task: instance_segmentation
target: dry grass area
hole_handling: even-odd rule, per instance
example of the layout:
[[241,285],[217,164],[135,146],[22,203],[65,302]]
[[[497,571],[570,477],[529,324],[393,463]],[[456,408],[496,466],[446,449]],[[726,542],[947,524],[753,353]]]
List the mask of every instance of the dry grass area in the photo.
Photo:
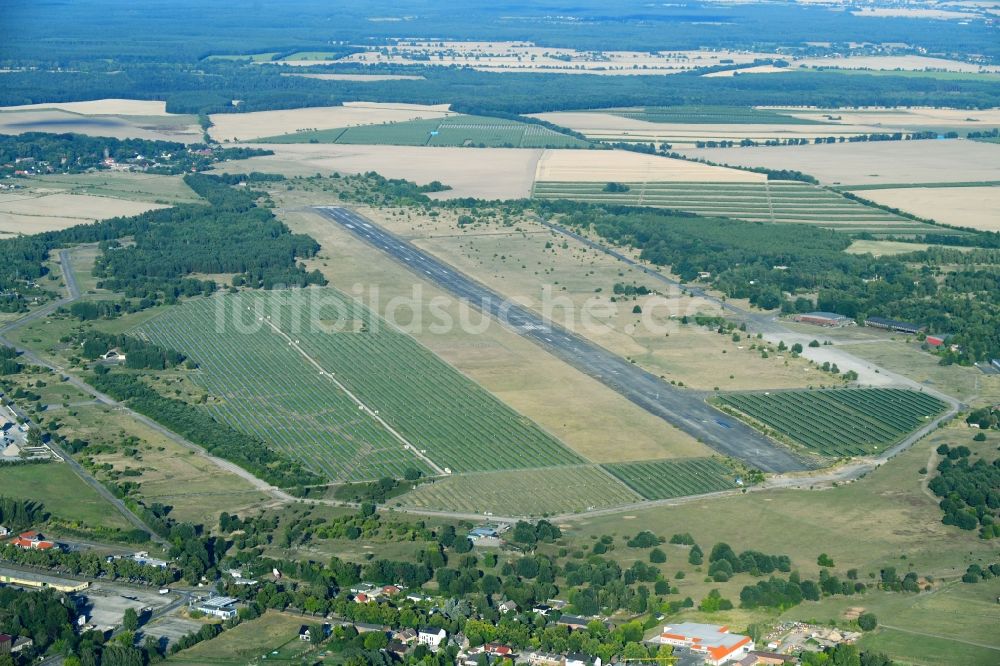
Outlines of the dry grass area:
[[765,175],[721,167],[716,167],[687,161],[618,150],[602,151],[560,150],[545,150],[538,162],[534,180],[542,181],[587,182],[759,182],[765,180]]
[[[680,326],[679,318],[697,314],[722,315],[722,311],[712,302],[683,295],[678,289],[659,283],[607,255],[570,240],[566,241],[530,219],[518,220],[515,229],[485,224],[464,232],[458,231],[454,213],[443,213],[436,218],[400,215],[382,215],[384,225],[407,237],[420,247],[491,287],[509,299],[528,306],[665,379],[703,390],[722,389],[730,390],[796,388],[824,382],[824,378],[811,363],[773,351],[764,359],[754,340],[738,340],[695,325]],[[652,295],[610,301],[615,282],[634,282],[658,292]],[[639,305],[642,313],[633,313],[633,306]]]
[[[418,341],[454,367],[593,462],[602,462],[710,455],[710,451],[694,439],[648,413],[611,390],[554,357],[513,332],[491,321],[481,333],[466,332],[455,326],[446,332],[433,332],[426,326],[413,333]],[[459,322],[459,308],[452,298],[343,229],[318,216],[307,212],[285,212],[280,217],[295,230],[310,234],[324,246],[319,258],[308,267],[320,269],[335,286],[351,294],[362,293],[367,304],[383,313],[392,298],[413,296],[416,288],[423,305],[418,315],[431,322],[430,299],[444,297],[442,310]],[[310,193],[276,191],[275,196],[288,208],[317,203],[330,203]],[[391,217],[379,211],[363,210],[380,223],[389,224]],[[471,324],[483,322],[479,313],[471,313]]]
[[33,234],[51,230],[56,230],[118,216],[134,215],[150,210],[167,207],[161,204],[133,201],[97,196],[69,194],[58,191],[51,193],[35,190],[34,196],[0,201],[0,232],[11,234]]
[[[673,74],[696,68],[718,65],[725,59],[737,64],[752,63],[755,59],[779,57],[775,54],[720,50],[664,51],[655,53],[636,51],[581,52],[573,49],[544,47],[528,42],[447,42],[408,41],[351,55],[336,61],[361,64],[430,65],[470,67],[478,70],[495,72],[526,71],[575,74],[580,73],[616,75],[656,75]],[[284,62],[293,65],[316,65],[315,61],[304,60]]]
[[1000,145],[959,139],[942,141],[928,141],[853,143],[802,146],[787,148],[771,147],[720,149],[684,149],[687,155],[738,165],[798,170],[816,177],[824,184],[865,184],[963,182],[1000,180]]
[[355,102],[340,106],[318,107],[230,114],[214,114],[210,116],[213,125],[209,131],[212,138],[218,141],[246,141],[258,138],[311,130],[318,130],[406,121],[411,120],[440,118],[455,114],[448,111],[448,105],[424,106],[426,105]]
[[125,99],[102,99],[97,100],[74,102],[57,102],[0,107],[0,111],[23,111],[47,109],[54,109],[84,115],[101,115],[166,116],[173,115],[166,112],[166,102]]
[[[387,146],[323,144],[262,144],[258,147],[274,150],[275,155],[220,164],[218,170],[232,173],[258,171],[283,173],[288,176],[375,171],[388,178],[403,178],[423,184],[438,180],[454,189],[433,195],[438,198],[475,197],[488,199],[529,197],[535,176],[536,164],[544,152],[540,149]],[[590,151],[571,151],[581,153]]]
[[875,131],[890,131],[934,127],[963,128],[971,130],[986,129],[1000,125],[1000,108],[979,109],[973,110],[916,107],[896,108],[875,107],[856,109],[832,109],[800,108],[788,109],[782,106],[781,111],[787,111],[791,116],[818,121],[828,120],[828,116],[833,116],[838,124],[870,126],[878,127]]
[[891,256],[926,250],[930,245],[923,243],[912,243],[896,241],[876,240],[855,240],[851,244],[845,251],[850,254],[871,254],[876,257]]
[[877,203],[901,209],[912,214],[931,219],[950,225],[973,228],[986,231],[1000,232],[1000,187],[979,187],[931,188],[905,188],[858,191],[858,195]]

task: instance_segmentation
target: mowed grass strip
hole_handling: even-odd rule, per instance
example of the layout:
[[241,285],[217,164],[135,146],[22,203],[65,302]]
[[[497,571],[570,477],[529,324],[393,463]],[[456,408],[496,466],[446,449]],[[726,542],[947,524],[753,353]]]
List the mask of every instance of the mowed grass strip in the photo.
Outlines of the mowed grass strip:
[[875,233],[911,234],[930,232],[938,234],[961,234],[958,230],[924,224],[886,210],[851,200],[835,192],[805,183],[790,181],[769,181],[765,183],[673,182],[624,183],[630,188],[624,192],[604,192],[605,183],[539,181],[533,187],[533,196],[542,199],[572,199],[585,202],[648,206],[691,212],[708,216],[720,216],[763,222],[810,224],[849,233],[863,231]]
[[604,468],[646,499],[655,500],[697,495],[737,488],[735,471],[714,457],[703,458],[673,459],[611,464],[604,464]]
[[139,328],[151,340],[187,352],[201,367],[191,377],[215,398],[208,407],[216,418],[238,429],[253,433],[334,480],[361,480],[387,476],[399,477],[410,467],[430,472],[419,457],[351,398],[259,317],[263,316],[297,342],[299,348],[407,440],[439,466],[456,472],[551,467],[585,462],[563,444],[428,351],[409,336],[393,328],[365,308],[332,288],[217,296],[190,300]]
[[867,455],[881,451],[896,443],[943,411],[947,406],[935,397],[920,392],[902,389],[834,389],[727,394],[718,398],[719,403],[729,407],[815,453],[831,457],[846,457]]
[[266,143],[332,143],[348,145],[391,145],[408,146],[554,148],[584,148],[590,146],[589,142],[561,133],[540,125],[499,118],[464,115],[435,119],[427,119],[304,132],[268,137],[256,141]]
[[620,506],[640,501],[642,497],[596,466],[571,467],[460,475],[423,484],[399,499],[403,506],[418,508],[525,517],[582,512],[587,510]]

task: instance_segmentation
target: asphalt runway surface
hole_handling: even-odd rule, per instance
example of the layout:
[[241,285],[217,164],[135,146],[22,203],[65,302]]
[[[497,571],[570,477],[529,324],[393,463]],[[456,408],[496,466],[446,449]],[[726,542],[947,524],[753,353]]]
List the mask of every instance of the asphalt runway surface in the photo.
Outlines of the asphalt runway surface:
[[313,208],[316,212],[391,256],[421,278],[432,281],[449,293],[493,317],[563,361],[614,390],[645,410],[689,434],[721,454],[739,459],[762,471],[779,473],[811,469],[811,465],[788,449],[770,440],[747,425],[717,410],[706,402],[704,394],[677,388],[620,357],[557,324],[545,320],[533,311],[509,301],[488,287],[465,275],[351,210],[334,206]]

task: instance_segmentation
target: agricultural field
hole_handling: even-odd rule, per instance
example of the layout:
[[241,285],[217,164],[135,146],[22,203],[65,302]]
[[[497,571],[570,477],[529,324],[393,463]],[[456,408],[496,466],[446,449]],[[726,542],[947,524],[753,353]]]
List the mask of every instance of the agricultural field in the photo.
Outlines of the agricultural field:
[[894,189],[889,188],[862,191],[858,195],[875,203],[900,209],[914,215],[935,220],[941,223],[985,231],[1000,232],[1000,216],[996,215],[1000,207],[1000,186],[984,186],[982,187],[943,187],[925,188],[913,187]]
[[426,105],[353,102],[339,106],[302,108],[242,113],[211,114],[212,127],[208,131],[214,140],[222,142],[248,141],[265,137],[366,125],[379,125],[423,119],[440,119],[454,114],[448,110],[448,105],[424,106]]
[[766,177],[762,174],[722,167],[712,166],[695,162],[620,150],[571,151],[567,150],[545,150],[538,162],[535,177],[535,182],[557,181],[564,183],[599,183],[603,186],[610,181],[619,182],[653,182],[762,183]]
[[924,393],[900,389],[850,389],[724,394],[717,399],[720,404],[733,409],[813,452],[827,457],[845,457],[869,455],[888,448],[944,410],[945,406],[940,400]]
[[113,217],[134,215],[150,210],[167,207],[161,204],[133,201],[81,194],[69,194],[59,191],[45,193],[36,191],[22,195],[0,195],[0,233],[11,235],[16,234],[32,234],[71,227]]
[[788,147],[711,148],[682,150],[687,156],[735,165],[797,170],[813,176],[826,185],[858,185],[904,183],[910,185],[924,183],[988,181],[1000,180],[1000,145],[959,139],[949,140],[842,143]]
[[624,505],[641,501],[642,497],[631,490],[597,466],[581,466],[509,472],[466,474],[423,484],[399,499],[400,504],[407,507],[511,516],[537,516],[577,512]]
[[119,138],[135,138],[193,143],[201,142],[202,134],[196,116],[183,114],[166,114],[164,102],[108,99],[83,102],[40,104],[0,108],[0,134],[19,134],[29,132],[72,133]]
[[688,211],[708,216],[721,216],[760,222],[811,224],[843,232],[903,235],[924,233],[931,230],[935,233],[960,233],[948,229],[929,226],[881,209],[854,202],[833,191],[796,181],[764,181],[756,183],[705,182],[626,182],[628,192],[604,192],[606,183],[574,183],[537,181],[532,192],[536,198],[549,199],[570,198],[581,201],[659,207]]
[[[583,459],[416,343],[333,289],[267,293],[258,299],[227,297],[191,301],[143,325],[138,331],[154,341],[186,352],[201,365],[192,378],[212,396],[208,407],[214,416],[236,428],[255,433],[318,472],[338,480],[357,480],[389,475],[400,477],[410,467],[424,472],[502,470],[579,463]],[[321,302],[327,314],[347,313],[349,320],[292,320],[296,312],[307,312]],[[236,323],[241,311],[251,307],[274,313],[272,323]],[[218,324],[219,312],[234,319]]]
[[768,109],[758,109],[750,107],[703,106],[677,106],[675,107],[633,107],[596,110],[596,113],[605,113],[626,118],[657,123],[713,124],[819,124],[819,121],[796,117]]
[[632,489],[647,499],[656,500],[703,494],[737,488],[736,472],[714,457],[698,458],[651,461],[615,464],[607,464],[603,467]]
[[322,143],[419,146],[542,148],[547,147],[560,148],[589,147],[588,142],[549,129],[539,125],[497,118],[461,115],[455,115],[439,119],[414,120],[376,125],[365,125],[314,131],[300,132],[257,139],[262,143]]

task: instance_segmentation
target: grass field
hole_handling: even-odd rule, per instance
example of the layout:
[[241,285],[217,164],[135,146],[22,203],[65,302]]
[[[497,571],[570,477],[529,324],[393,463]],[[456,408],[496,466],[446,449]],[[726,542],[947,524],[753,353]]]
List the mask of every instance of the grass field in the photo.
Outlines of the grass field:
[[616,108],[597,111],[632,119],[660,123],[717,124],[820,124],[810,119],[798,118],[767,109],[757,109],[750,107],[712,106],[643,107]]
[[462,475],[421,485],[417,489],[400,498],[400,503],[404,506],[421,508],[521,516],[536,516],[584,511],[590,509],[617,506],[642,501],[640,497],[596,466]]
[[[907,594],[876,592],[860,597],[827,597],[817,603],[798,606],[785,612],[782,619],[807,621],[813,619],[824,622],[830,619],[841,620],[849,607],[862,607],[878,616],[881,626],[877,631],[862,638],[861,645],[865,648],[891,653],[899,662],[934,666],[950,664],[996,664],[1000,659],[1000,638],[994,630],[1000,623],[1000,606],[995,602],[1000,590],[1000,581],[996,579],[972,585],[957,582],[949,583],[929,593]],[[967,641],[979,643],[984,646],[970,645]]]
[[[157,342],[185,351],[202,366],[193,379],[219,400],[208,407],[216,417],[238,429],[252,432],[301,460],[308,467],[338,480],[356,480],[388,475],[400,476],[410,466],[428,472],[429,468],[379,421],[383,420],[440,466],[457,472],[542,467],[583,462],[569,449],[450,367],[406,335],[395,330],[360,306],[352,306],[341,293],[331,289],[269,293],[244,299],[231,297],[191,301],[142,326],[140,331]],[[235,314],[252,305],[277,314],[272,322],[298,340],[295,348],[269,326],[259,323],[240,332],[232,321],[217,325],[218,307]],[[322,320],[292,321],[295,311],[306,312],[322,300],[328,313],[350,313],[342,331],[330,333]],[[335,383],[354,393],[369,409],[363,409]]]
[[263,143],[321,143],[418,146],[448,146],[539,148],[549,147],[558,148],[587,147],[589,142],[559,133],[539,125],[497,118],[461,115],[443,118],[414,120],[376,125],[374,124],[294,133],[258,139]]
[[232,666],[262,663],[303,663],[303,655],[311,649],[311,644],[298,640],[298,631],[301,625],[309,623],[309,618],[294,616],[270,611],[262,617],[225,631],[214,639],[200,643],[169,658],[167,663]]
[[34,177],[29,180],[33,188],[62,190],[68,193],[107,197],[127,200],[169,204],[197,202],[201,199],[183,182],[183,176],[158,175],[131,173],[99,172],[101,173],[67,174]]
[[90,526],[103,526],[115,528],[130,528],[129,524],[103,499],[80,479],[66,464],[50,463],[39,465],[10,465],[0,464],[0,494],[9,497],[32,500],[44,504],[45,510],[57,518],[68,521],[80,521]]
[[843,232],[903,235],[922,233],[932,230],[936,233],[960,233],[911,220],[884,210],[852,201],[834,192],[805,183],[789,181],[767,181],[758,183],[662,182],[640,182],[626,183],[630,189],[623,193],[603,192],[606,183],[539,182],[535,183],[533,194],[536,198],[549,199],[569,198],[587,202],[660,207],[687,211],[710,216],[722,216],[761,222],[811,224]]
[[684,459],[665,460],[603,465],[606,469],[631,488],[647,499],[654,500],[702,494],[737,488],[734,471],[713,457]]
[[887,448],[943,410],[946,406],[936,398],[920,392],[898,389],[843,389],[811,391],[784,391],[765,393],[741,393],[720,395],[719,402],[740,412],[797,443],[821,455],[838,457],[867,455]]

